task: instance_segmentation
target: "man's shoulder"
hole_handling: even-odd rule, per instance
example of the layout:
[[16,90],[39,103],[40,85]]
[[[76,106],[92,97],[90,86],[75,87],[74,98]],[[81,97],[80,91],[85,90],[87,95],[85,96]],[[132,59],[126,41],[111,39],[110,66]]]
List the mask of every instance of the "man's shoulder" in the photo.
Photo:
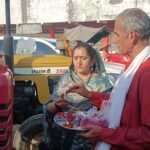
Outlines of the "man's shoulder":
[[149,73],[150,73],[150,58],[146,60],[139,68],[137,72],[138,73],[142,73],[142,74],[146,72]]
[[145,68],[150,67],[150,56],[140,67],[141,69],[147,67]]

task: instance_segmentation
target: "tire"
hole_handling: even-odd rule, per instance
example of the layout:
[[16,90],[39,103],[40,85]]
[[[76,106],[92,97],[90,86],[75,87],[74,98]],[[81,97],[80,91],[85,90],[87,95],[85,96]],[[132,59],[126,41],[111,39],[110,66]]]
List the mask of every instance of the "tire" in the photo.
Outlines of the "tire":
[[[43,125],[43,114],[40,114],[33,116],[28,119],[22,123],[18,130],[15,133],[13,141],[13,149],[16,150],[39,150],[39,144],[41,144],[42,143],[44,138]],[[46,148],[44,149],[46,150]]]

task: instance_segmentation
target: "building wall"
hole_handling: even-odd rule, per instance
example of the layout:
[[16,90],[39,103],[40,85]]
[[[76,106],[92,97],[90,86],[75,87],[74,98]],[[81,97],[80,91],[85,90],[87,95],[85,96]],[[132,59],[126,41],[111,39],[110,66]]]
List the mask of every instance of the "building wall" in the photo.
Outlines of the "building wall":
[[[136,7],[140,8],[144,10],[150,15],[150,0],[81,0],[30,0],[10,0],[11,12],[11,22],[12,24],[33,23],[42,23],[40,24],[46,23],[67,22],[69,23],[74,22],[95,21],[99,22],[103,20],[114,20],[115,16],[124,9],[132,7]],[[0,22],[0,24],[5,24],[5,0],[0,0],[1,1],[0,10],[1,17]]]
[[[11,19],[11,23],[14,24],[18,24],[22,23],[22,12],[21,8],[22,10],[21,3],[22,0],[10,0],[10,5]],[[6,23],[5,10],[5,0],[0,0],[0,12],[1,16],[0,19],[0,24],[4,24]]]

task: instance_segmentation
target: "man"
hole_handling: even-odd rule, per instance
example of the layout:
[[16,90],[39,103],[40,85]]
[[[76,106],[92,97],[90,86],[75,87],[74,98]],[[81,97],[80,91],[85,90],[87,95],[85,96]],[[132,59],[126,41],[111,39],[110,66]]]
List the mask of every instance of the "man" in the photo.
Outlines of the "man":
[[117,81],[114,89],[111,95],[102,93],[90,92],[86,89],[82,83],[77,83],[70,87],[67,93],[72,92],[77,93],[83,96],[90,98],[93,103],[98,106],[101,106],[103,100],[109,99],[108,103],[110,106],[107,119],[109,126],[107,127],[97,126],[95,125],[87,126],[87,132],[81,134],[82,137],[86,138],[93,143],[98,142],[95,149],[100,150],[150,150],[150,91],[149,93],[150,85],[150,48],[149,44],[150,28],[150,19],[148,15],[143,11],[137,8],[131,8],[126,10],[119,14],[116,18],[114,30],[114,41],[118,46],[121,51],[120,54],[127,54],[132,58],[132,62],[125,72],[121,75]]

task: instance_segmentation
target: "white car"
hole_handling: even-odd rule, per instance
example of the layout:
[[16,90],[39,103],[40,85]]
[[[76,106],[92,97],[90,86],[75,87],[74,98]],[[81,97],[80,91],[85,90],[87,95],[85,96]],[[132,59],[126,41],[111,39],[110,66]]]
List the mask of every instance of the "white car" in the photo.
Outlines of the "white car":
[[[54,43],[53,42],[52,44],[50,39],[36,38],[31,37],[17,36],[13,36],[13,42],[14,40],[13,46],[14,50],[14,54],[41,54],[45,55],[50,54],[60,54],[60,50],[55,47]],[[4,50],[3,43],[4,36],[0,36],[0,50]]]

